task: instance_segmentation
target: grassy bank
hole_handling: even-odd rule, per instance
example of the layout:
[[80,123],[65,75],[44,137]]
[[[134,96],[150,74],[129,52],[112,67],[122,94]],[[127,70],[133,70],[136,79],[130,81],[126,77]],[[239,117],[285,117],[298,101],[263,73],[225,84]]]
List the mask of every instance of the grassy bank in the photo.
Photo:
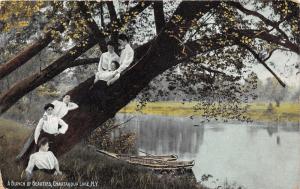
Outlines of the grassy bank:
[[[300,104],[298,103],[285,102],[280,105],[280,107],[273,106],[272,112],[267,112],[269,104],[267,103],[250,103],[249,106],[248,116],[254,121],[277,121],[277,120],[281,121],[298,122],[300,115]],[[201,111],[194,112],[193,106],[196,105],[196,102],[189,102],[185,103],[169,101],[167,102],[153,102],[147,103],[146,107],[141,110],[141,113],[150,115],[155,115],[178,116],[189,116],[193,115],[200,116],[204,113]],[[134,102],[123,108],[120,112],[123,113],[140,113],[136,111],[136,103]]]
[[[93,149],[88,148],[81,144],[80,144],[60,158],[59,157],[60,166],[64,176],[53,176],[42,172],[36,171],[33,178],[36,181],[46,181],[50,182],[54,181],[63,182],[81,182],[81,183],[93,181],[98,182],[96,188],[107,189],[112,188],[121,189],[135,189],[139,188],[144,189],[166,189],[170,188],[179,189],[200,189],[202,188],[195,182],[193,178],[186,176],[157,175],[145,169],[129,165],[123,162],[115,161],[106,157],[98,155]],[[0,119],[0,163],[1,161],[0,168],[1,169],[4,183],[11,181],[25,181],[23,170],[25,168],[15,162],[14,159],[27,136],[30,134],[31,130],[8,120]],[[68,187],[54,187],[57,188],[70,188]],[[46,188],[44,187],[32,187],[35,188]],[[75,188],[86,188],[84,187],[72,187]],[[8,187],[12,189],[16,187]]]

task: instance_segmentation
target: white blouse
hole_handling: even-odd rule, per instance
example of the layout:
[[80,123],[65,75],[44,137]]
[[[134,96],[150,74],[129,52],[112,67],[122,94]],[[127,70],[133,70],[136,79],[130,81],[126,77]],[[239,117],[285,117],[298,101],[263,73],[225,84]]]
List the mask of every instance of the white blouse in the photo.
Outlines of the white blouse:
[[111,70],[111,65],[112,61],[116,61],[119,62],[119,56],[114,52],[115,53],[106,52],[104,53],[102,53],[98,66],[98,72],[106,71],[107,70]]
[[0,188],[3,188],[4,189],[4,187],[2,178],[1,169],[0,172]]
[[79,107],[78,106],[78,105],[72,102],[70,102],[67,104],[64,102],[56,100],[54,100],[51,104],[55,105],[54,106],[53,115],[59,118],[63,118],[68,112],[68,111],[73,110]]
[[95,81],[102,80],[107,82],[108,81],[112,79],[116,74],[114,71],[104,71],[100,72],[97,72],[95,76]]
[[55,168],[55,166],[58,166],[58,161],[57,159],[51,151],[43,152],[45,151],[40,151],[31,155],[29,160],[28,165],[26,169],[27,172],[32,173],[35,165],[38,169],[50,169],[50,170]]
[[[68,124],[67,124],[61,119],[57,117],[52,115],[47,115],[47,114],[43,116],[45,117],[46,115],[46,120],[43,118],[40,119],[38,124],[35,130],[34,136],[35,142],[36,143],[37,143],[41,130],[42,130],[47,133],[52,134],[65,134],[68,128]],[[62,128],[58,128],[59,124],[61,127]]]
[[132,62],[134,58],[134,51],[129,44],[126,44],[124,49],[121,51],[120,60],[120,66],[117,70],[118,73],[120,73],[126,69]]

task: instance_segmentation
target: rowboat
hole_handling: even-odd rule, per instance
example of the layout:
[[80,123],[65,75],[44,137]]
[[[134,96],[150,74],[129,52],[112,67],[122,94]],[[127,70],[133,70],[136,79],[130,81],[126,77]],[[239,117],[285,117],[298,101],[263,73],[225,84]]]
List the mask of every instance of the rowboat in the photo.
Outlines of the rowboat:
[[177,156],[175,155],[155,156],[154,155],[150,156],[134,156],[118,154],[109,152],[102,150],[96,149],[97,152],[113,158],[115,159],[122,160],[130,164],[140,166],[154,170],[166,171],[177,170],[191,170],[194,165],[194,160],[190,161],[177,161]]
[[97,149],[96,151],[98,152],[114,158],[124,160],[133,161],[137,161],[141,159],[147,160],[151,160],[151,159],[155,160],[172,161],[176,161],[178,157],[177,155],[154,155],[138,156],[126,154],[119,154],[108,152],[104,150],[101,150]]
[[117,156],[121,159],[125,160],[129,160],[131,161],[137,159],[152,159],[156,160],[171,161],[176,161],[178,157],[177,155],[155,155],[139,156],[135,156],[124,154],[117,154]]

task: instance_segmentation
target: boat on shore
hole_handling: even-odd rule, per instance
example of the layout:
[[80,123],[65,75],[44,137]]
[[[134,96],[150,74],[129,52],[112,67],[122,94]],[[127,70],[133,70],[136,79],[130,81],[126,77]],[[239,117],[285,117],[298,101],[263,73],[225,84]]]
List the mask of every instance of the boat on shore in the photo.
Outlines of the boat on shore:
[[142,159],[147,160],[153,159],[154,160],[172,161],[176,161],[178,158],[178,156],[176,155],[152,155],[140,156],[125,154],[118,154],[110,152],[103,150],[96,149],[97,152],[101,153],[114,158],[119,159],[133,161]]
[[194,165],[194,160],[190,161],[178,161],[177,158],[179,158],[175,155],[166,155],[158,156],[154,155],[148,156],[150,155],[144,156],[135,156],[120,154],[113,153],[102,150],[96,149],[97,153],[103,154],[112,158],[124,161],[130,164],[140,166],[154,170],[163,171],[176,171],[181,170],[179,171],[183,172],[187,170],[191,170]]

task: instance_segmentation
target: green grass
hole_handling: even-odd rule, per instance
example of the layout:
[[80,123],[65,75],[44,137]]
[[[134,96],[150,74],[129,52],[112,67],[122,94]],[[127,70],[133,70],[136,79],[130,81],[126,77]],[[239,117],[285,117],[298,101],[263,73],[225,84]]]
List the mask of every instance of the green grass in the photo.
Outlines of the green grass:
[[[280,105],[280,107],[276,107],[273,103],[273,113],[271,114],[266,113],[268,107],[268,103],[251,103],[247,114],[253,121],[277,121],[277,120],[281,121],[298,122],[300,118],[300,103],[285,102]],[[167,102],[153,102],[147,103],[146,107],[141,110],[141,113],[149,115],[155,115],[178,116],[189,116],[194,115],[199,116],[203,115],[203,111],[199,111],[195,112],[193,106],[197,104],[196,102],[187,102],[185,103],[169,101]],[[136,102],[134,101],[119,111],[122,113],[140,113],[136,111]]]
[[283,121],[296,122],[300,121],[300,104],[298,103],[293,103],[285,102],[287,103],[283,103],[278,107],[277,107],[273,105],[273,113],[269,114],[265,112],[267,112],[268,104],[266,103],[256,103],[250,104],[249,112],[248,113],[249,115],[253,120],[264,121],[270,120],[275,121]]
[[[183,176],[157,175],[148,170],[127,164],[123,162],[116,161],[100,155],[95,152],[92,148],[89,148],[82,144],[79,144],[69,152],[59,158],[60,166],[61,169],[64,174],[61,176],[57,176],[49,175],[40,171],[35,171],[33,179],[36,181],[46,181],[51,182],[53,181],[68,182],[96,181],[100,184],[95,188],[106,189],[135,189],[139,188],[144,189],[167,189],[171,188],[178,189],[201,189],[202,187],[197,184],[193,177]],[[4,183],[10,181],[25,181],[23,170],[25,168],[15,162],[14,159],[29,133],[30,135],[31,129],[26,128],[12,121],[0,119],[0,137],[3,136],[0,140],[0,170],[1,168]],[[69,188],[67,187],[54,187],[57,188]],[[41,187],[34,187],[34,189],[37,189]]]

